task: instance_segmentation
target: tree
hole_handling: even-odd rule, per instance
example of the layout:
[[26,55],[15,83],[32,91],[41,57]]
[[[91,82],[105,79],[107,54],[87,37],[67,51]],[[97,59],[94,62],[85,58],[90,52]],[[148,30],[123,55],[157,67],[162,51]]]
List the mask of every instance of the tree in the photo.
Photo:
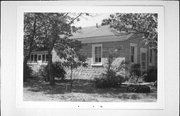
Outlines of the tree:
[[[48,78],[52,86],[54,83],[54,78],[52,75],[52,57],[51,53],[53,49],[54,49],[59,52],[60,52],[68,48],[69,44],[69,37],[72,36],[72,32],[74,32],[78,30],[79,28],[71,25],[73,24],[73,23],[80,20],[79,17],[84,15],[85,16],[89,16],[89,14],[87,13],[79,13],[75,14],[69,13],[26,13],[24,17],[25,17],[25,21],[24,30],[25,34],[24,39],[24,51],[28,53],[28,55],[24,54],[24,55],[27,60],[25,60],[26,62],[23,64],[27,64],[27,61],[31,53],[33,49],[42,48],[47,48],[48,50]],[[65,58],[66,60],[66,56],[60,56],[61,58]]]
[[[44,13],[44,25],[45,25],[44,29],[45,35],[45,40],[47,41],[44,41],[45,45],[48,49],[48,57],[49,55],[48,62],[49,71],[48,77],[50,81],[50,84],[53,85],[54,83],[54,78],[51,73],[52,61],[52,57],[51,53],[54,48],[57,52],[59,52],[60,52],[68,48],[69,44],[69,37],[72,36],[72,32],[74,32],[78,30],[79,28],[71,25],[77,20],[79,20],[79,17],[83,15],[89,15],[86,13],[87,14],[80,13],[73,15],[69,13]],[[59,58],[65,58],[66,60],[66,55],[58,55],[61,57]]]
[[[58,54],[62,54],[60,52],[70,47],[67,46],[70,46],[69,42],[69,37],[72,36],[72,32],[76,32],[76,31],[81,28],[73,26],[72,25],[72,24],[81,19],[78,19],[82,16],[89,16],[89,14],[87,13],[25,13],[24,18],[24,64],[26,64],[26,65],[32,51],[32,50],[40,48],[47,48],[48,50],[48,78],[52,86],[54,83],[54,78],[51,72],[52,72],[52,57],[51,53],[54,48],[58,53]],[[66,59],[66,55],[60,55],[60,58],[62,58]]]
[[110,25],[111,28],[115,29],[120,32],[120,31],[131,32],[140,33],[144,35],[144,40],[147,46],[148,44],[152,49],[157,50],[157,38],[158,40],[157,25],[158,15],[155,13],[117,13],[115,14],[111,14],[109,18],[102,21],[102,25]]
[[24,68],[24,81],[26,80],[27,76],[26,76],[28,72],[28,69],[27,62],[29,58],[32,51],[36,48],[37,48],[38,40],[39,36],[42,35],[40,31],[37,31],[40,29],[41,23],[39,22],[41,22],[40,18],[37,14],[33,13],[25,13],[24,16],[24,62],[23,60]]
[[80,66],[86,67],[87,65],[86,61],[86,57],[80,52],[80,50],[82,47],[82,45],[80,41],[74,40],[69,40],[70,45],[69,45],[67,49],[65,49],[62,53],[61,51],[61,55],[66,56],[66,59],[63,64],[64,66],[70,68],[71,72],[70,78],[71,80],[71,89],[72,91],[73,79],[72,75],[73,73],[73,69],[74,69]]

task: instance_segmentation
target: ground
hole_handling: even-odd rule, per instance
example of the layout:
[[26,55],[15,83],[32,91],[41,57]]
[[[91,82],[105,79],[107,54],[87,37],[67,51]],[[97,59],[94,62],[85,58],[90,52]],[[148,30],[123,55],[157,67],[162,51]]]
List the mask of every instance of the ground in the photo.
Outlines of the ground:
[[71,91],[70,86],[70,81],[67,80],[63,81],[56,81],[56,83],[54,86],[50,86],[48,82],[43,81],[39,79],[34,79],[26,81],[24,84],[24,101],[65,101],[70,102],[68,101],[77,102],[116,102],[123,101],[148,102],[152,102],[156,101],[157,97],[157,93],[155,89],[149,93],[127,93],[125,88],[125,84],[120,87],[115,89],[112,88],[108,89],[97,89],[92,81],[86,80],[74,80],[73,83],[73,87]]

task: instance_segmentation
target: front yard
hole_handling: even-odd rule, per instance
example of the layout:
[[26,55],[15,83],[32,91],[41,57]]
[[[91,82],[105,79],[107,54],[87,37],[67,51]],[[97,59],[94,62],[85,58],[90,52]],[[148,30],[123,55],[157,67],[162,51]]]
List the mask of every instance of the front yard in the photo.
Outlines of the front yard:
[[31,79],[24,83],[24,97],[24,101],[49,101],[78,102],[127,102],[125,101],[132,102],[155,102],[157,98],[157,92],[155,88],[152,88],[150,93],[127,93],[126,88],[127,84],[123,84],[120,88],[100,89],[96,88],[93,82],[94,81],[84,80],[74,80],[73,83],[73,87],[71,91],[70,88],[70,81],[68,80],[63,81],[57,80],[55,85],[50,87],[49,83],[36,78],[37,79]]

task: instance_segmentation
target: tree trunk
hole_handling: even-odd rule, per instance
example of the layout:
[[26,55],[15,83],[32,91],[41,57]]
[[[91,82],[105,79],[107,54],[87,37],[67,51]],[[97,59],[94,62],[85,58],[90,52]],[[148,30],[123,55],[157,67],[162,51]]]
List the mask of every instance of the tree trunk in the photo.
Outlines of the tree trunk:
[[48,78],[50,82],[50,85],[54,85],[55,84],[54,79],[54,77],[52,73],[52,56],[51,51],[53,50],[49,50],[48,53]]
[[71,80],[71,92],[72,90],[73,81],[72,78],[72,64],[71,67],[71,78],[70,76]]
[[27,68],[26,70],[27,67],[28,57],[26,57],[24,58],[23,67],[23,72],[24,70],[23,75],[23,81],[25,82],[27,79],[26,72],[27,74]]

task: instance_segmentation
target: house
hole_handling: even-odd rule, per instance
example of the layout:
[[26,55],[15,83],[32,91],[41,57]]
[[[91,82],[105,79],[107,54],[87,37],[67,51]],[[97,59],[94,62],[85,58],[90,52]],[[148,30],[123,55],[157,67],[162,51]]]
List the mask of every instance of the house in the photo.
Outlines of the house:
[[[95,25],[97,26],[86,27],[73,34],[73,36],[69,39],[76,39],[82,42],[83,46],[81,51],[87,58],[88,67],[86,68],[81,67],[75,70],[74,73],[75,77],[82,78],[87,78],[92,79],[95,77],[99,76],[105,69],[106,63],[107,65],[107,59],[110,51],[115,49],[116,53],[116,58],[113,63],[115,65],[120,65],[121,61],[129,62],[129,67],[133,64],[140,64],[141,71],[145,71],[149,69],[149,68],[153,66],[157,67],[157,56],[155,52],[146,45],[145,45],[144,41],[143,36],[144,35],[131,32],[131,33],[122,32],[118,32],[108,26],[99,26]],[[48,63],[46,62],[47,56],[47,52],[45,51],[41,52],[37,51],[30,54],[34,56],[34,60],[30,60],[35,62],[38,63]],[[53,56],[52,54],[53,60],[58,58],[54,50],[53,49]]]

